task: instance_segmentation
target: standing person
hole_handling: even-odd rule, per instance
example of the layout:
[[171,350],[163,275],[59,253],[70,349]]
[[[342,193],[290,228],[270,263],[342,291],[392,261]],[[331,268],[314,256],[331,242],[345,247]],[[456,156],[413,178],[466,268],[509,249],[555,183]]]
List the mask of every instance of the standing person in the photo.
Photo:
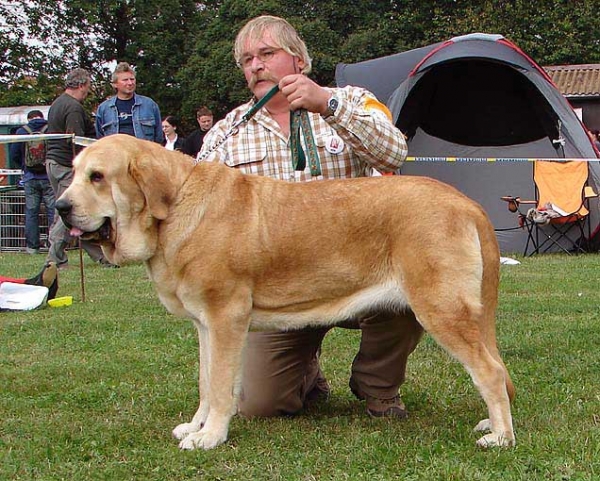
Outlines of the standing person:
[[206,133],[210,130],[213,125],[214,119],[212,111],[205,106],[203,106],[196,111],[196,117],[199,127],[186,137],[182,152],[195,158],[200,150]]
[[112,75],[111,83],[117,94],[100,104],[97,110],[95,127],[98,138],[119,133],[131,135],[140,139],[144,139],[162,144],[164,139],[162,128],[160,109],[154,100],[136,93],[136,74],[132,67],[126,62],[120,62],[116,67]]
[[[222,141],[229,129],[260,99],[277,84],[281,90],[206,159],[222,162],[245,173],[264,175],[291,182],[366,176],[373,168],[385,172],[393,172],[400,167],[407,154],[407,146],[403,135],[389,119],[389,111],[369,92],[359,87],[347,87],[342,89],[321,87],[306,76],[311,68],[311,60],[304,44],[293,27],[285,19],[269,16],[262,16],[249,21],[238,34],[234,49],[235,59],[242,69],[254,99],[235,109],[213,127],[205,138],[201,156]],[[247,416],[271,416],[297,413],[308,402],[329,397],[329,386],[319,366],[320,347],[328,328],[310,328],[286,332],[251,332],[245,353],[243,377],[239,406],[240,412]],[[387,312],[380,306],[374,306],[374,310],[357,319],[348,319],[346,327],[361,328],[362,336],[359,351],[352,364],[350,387],[358,399],[365,400],[367,413],[374,417],[404,418],[408,414],[397,391],[404,380],[407,358],[420,340],[423,330],[411,312]],[[289,144],[291,111],[306,108],[319,153],[322,175],[312,175],[309,166],[300,171],[294,170]]]
[[178,131],[179,127],[179,119],[174,116],[170,115],[165,117],[162,121],[162,127],[165,138],[163,144],[168,150],[172,150],[182,151],[185,139],[184,137],[179,135]]
[[[10,147],[10,155],[14,162],[21,166],[23,172],[22,181],[25,197],[25,228],[26,250],[27,254],[38,254],[40,247],[40,236],[39,213],[42,202],[45,206],[48,222],[48,227],[52,226],[54,218],[54,207],[55,199],[53,190],[46,171],[46,141],[40,140],[31,142],[13,143]],[[47,123],[41,111],[33,110],[27,113],[28,123],[18,129],[15,133],[19,135],[46,133]]]
[[[94,138],[95,132],[93,124],[84,109],[82,103],[89,93],[91,86],[90,74],[85,69],[77,68],[68,73],[65,84],[65,91],[51,105],[48,116],[48,133],[68,133],[77,136]],[[73,175],[72,165],[75,154],[82,150],[81,146],[73,146],[72,139],[52,139],[47,141],[46,167],[48,176],[57,200],[68,187],[72,181]],[[54,222],[51,228],[49,236],[50,245],[48,255],[48,260],[54,263],[60,268],[68,267],[68,258],[66,250],[72,240],[68,230],[59,215],[55,215]],[[82,246],[93,260],[105,266],[112,266],[104,257],[99,244],[88,241],[81,241]]]

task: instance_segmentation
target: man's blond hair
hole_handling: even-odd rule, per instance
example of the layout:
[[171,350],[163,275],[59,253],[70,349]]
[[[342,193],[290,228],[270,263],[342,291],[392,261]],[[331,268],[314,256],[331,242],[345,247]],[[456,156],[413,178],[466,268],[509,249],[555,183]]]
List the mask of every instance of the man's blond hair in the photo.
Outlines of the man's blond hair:
[[289,54],[303,60],[305,65],[301,73],[308,74],[311,70],[312,64],[312,60],[309,55],[304,41],[300,38],[296,30],[285,20],[279,17],[264,15],[255,18],[251,20],[241,29],[236,38],[234,46],[234,56],[237,63],[241,65],[241,58],[244,53],[244,45],[249,41],[257,41],[261,39],[266,31],[268,31],[272,39],[277,44],[272,47],[281,48]]
[[112,74],[111,81],[112,83],[116,83],[118,80],[118,74],[121,73],[132,73],[135,79],[135,70],[131,67],[129,63],[125,62],[121,62],[119,63],[118,63],[115,69]]

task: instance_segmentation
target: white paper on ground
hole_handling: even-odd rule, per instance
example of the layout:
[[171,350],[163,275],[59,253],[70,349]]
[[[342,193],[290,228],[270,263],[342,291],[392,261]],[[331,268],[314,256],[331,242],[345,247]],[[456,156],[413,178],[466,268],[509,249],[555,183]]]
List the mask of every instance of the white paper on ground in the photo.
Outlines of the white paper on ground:
[[45,304],[48,296],[48,287],[33,285],[4,282],[0,286],[0,308],[12,310],[31,310]]

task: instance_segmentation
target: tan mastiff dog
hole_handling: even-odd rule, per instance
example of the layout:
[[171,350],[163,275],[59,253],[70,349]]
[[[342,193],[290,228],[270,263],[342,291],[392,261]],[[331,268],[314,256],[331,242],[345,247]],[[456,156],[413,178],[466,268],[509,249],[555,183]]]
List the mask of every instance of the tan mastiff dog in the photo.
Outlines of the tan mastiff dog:
[[182,449],[213,448],[226,441],[230,419],[235,414],[242,367],[242,353],[249,329],[288,329],[333,324],[378,308],[412,309],[425,330],[467,369],[487,406],[489,416],[474,429],[488,432],[476,442],[481,446],[510,446],[515,442],[509,405],[515,391],[496,344],[495,325],[499,276],[499,252],[493,228],[481,207],[448,185],[423,177],[398,176],[298,183],[288,183],[259,176],[249,176],[213,161],[194,166],[191,158],[130,136],[108,136],[82,151],[74,161],[74,180],[55,205],[74,236],[100,239],[105,256],[113,263],[144,262],[162,303],[172,314],[191,318],[198,330],[200,352],[199,407],[191,422],[178,425],[173,432]]

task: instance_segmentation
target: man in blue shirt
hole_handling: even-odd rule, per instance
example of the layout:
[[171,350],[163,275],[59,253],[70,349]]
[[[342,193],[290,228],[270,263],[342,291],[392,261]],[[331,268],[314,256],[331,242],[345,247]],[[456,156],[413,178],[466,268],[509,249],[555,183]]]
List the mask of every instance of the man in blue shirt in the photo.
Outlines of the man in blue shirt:
[[[45,162],[35,165],[27,166],[26,155],[34,155],[35,153],[29,154],[28,149],[34,149],[33,143],[20,142],[10,144],[10,156],[16,164],[20,165],[23,171],[22,181],[25,197],[25,228],[26,252],[30,254],[38,254],[40,247],[40,234],[39,215],[41,204],[45,205],[49,227],[53,225],[55,199],[53,190],[46,171]],[[41,133],[45,131],[47,123],[41,111],[32,109],[27,115],[28,123],[18,129],[15,133],[19,135]],[[46,154],[45,143],[36,142],[35,148],[41,152],[37,153],[44,159]]]
[[97,138],[119,133],[131,135],[143,139],[159,143],[163,143],[162,120],[158,105],[150,98],[135,93],[136,87],[136,73],[127,62],[120,62],[113,73],[112,78],[112,84],[116,91],[116,95],[106,100],[98,107],[95,125]]

